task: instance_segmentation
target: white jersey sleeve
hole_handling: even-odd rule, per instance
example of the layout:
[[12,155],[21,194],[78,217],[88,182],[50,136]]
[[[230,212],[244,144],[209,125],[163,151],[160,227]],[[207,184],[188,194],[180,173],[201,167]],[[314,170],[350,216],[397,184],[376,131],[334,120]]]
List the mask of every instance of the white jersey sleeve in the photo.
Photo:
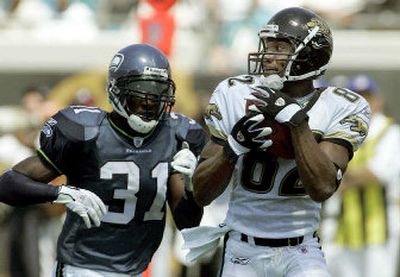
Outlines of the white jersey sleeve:
[[240,75],[240,76],[229,78],[221,82],[214,91],[211,97],[205,113],[205,121],[210,131],[211,136],[219,140],[226,140],[236,122],[245,115],[246,109],[246,99],[250,94],[249,84],[253,84],[259,81],[256,78],[248,75]]
[[351,154],[358,149],[367,136],[371,112],[367,101],[359,95],[347,89],[333,87],[329,87],[321,94],[317,102],[309,112],[310,119],[309,124],[314,133],[320,133],[322,141],[330,141],[334,143],[341,144],[347,148]]

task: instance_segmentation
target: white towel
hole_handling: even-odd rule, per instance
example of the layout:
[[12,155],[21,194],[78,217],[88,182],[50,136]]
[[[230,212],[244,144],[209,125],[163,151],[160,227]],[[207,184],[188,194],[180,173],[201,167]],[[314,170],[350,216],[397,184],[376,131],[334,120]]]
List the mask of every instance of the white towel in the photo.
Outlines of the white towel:
[[221,237],[222,237],[228,232],[232,229],[225,224],[221,224],[217,227],[207,226],[201,226],[182,230],[182,235],[184,240],[183,249],[189,249],[189,252],[186,257],[187,262],[192,262],[198,259],[208,253],[216,249],[219,243]]

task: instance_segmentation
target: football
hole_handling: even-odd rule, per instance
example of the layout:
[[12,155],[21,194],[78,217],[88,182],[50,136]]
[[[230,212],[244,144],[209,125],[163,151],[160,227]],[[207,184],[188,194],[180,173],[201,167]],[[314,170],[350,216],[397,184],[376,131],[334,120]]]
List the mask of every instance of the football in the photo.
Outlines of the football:
[[279,157],[287,159],[294,159],[294,151],[291,140],[291,136],[290,132],[289,127],[276,121],[268,116],[264,115],[265,119],[263,120],[262,125],[272,127],[272,132],[269,136],[273,143],[269,148],[267,148],[265,152],[275,157]]

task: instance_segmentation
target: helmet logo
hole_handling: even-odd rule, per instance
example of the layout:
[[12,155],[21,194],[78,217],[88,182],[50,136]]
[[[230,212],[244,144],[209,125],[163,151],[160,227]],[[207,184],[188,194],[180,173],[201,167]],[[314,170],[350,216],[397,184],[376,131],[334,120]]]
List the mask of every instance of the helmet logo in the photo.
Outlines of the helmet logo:
[[315,27],[318,26],[319,28],[318,33],[320,33],[329,37],[331,34],[331,32],[329,28],[325,22],[323,22],[317,18],[313,18],[307,23],[306,24],[307,28],[311,30]]
[[117,71],[123,62],[124,58],[124,55],[120,53],[117,53],[113,58],[110,64],[109,69],[110,71],[115,72]]
[[143,74],[146,75],[152,75],[161,76],[165,78],[168,78],[168,71],[167,69],[157,68],[146,66],[145,66]]

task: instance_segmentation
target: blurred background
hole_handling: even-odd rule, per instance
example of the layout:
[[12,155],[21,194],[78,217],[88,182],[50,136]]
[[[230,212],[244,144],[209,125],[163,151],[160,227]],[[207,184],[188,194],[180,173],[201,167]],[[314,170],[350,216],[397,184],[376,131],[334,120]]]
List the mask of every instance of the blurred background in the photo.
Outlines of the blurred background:
[[[177,88],[175,110],[202,121],[202,113],[209,97],[217,83],[228,76],[247,73],[247,53],[257,49],[258,41],[257,32],[276,11],[289,6],[301,6],[310,8],[326,19],[332,28],[334,41],[334,52],[327,74],[317,85],[324,86],[330,85],[345,86],[349,77],[358,74],[367,74],[376,81],[384,99],[386,112],[396,120],[400,120],[400,94],[400,0],[347,0],[325,1],[300,0],[96,0],[0,0],[0,170],[8,168],[34,151],[40,127],[44,120],[61,108],[71,104],[94,105],[109,109],[105,90],[107,67],[114,53],[121,48],[131,43],[146,42],[159,47],[170,59]],[[49,277],[54,257],[54,242],[63,219],[63,210],[49,209],[46,205],[27,209],[13,209],[1,204],[0,209],[0,277]],[[155,258],[146,276],[214,276],[218,269],[212,257],[200,264],[185,264],[179,246],[180,239],[171,225],[167,227],[165,239],[159,251],[164,259]],[[206,215],[205,222],[219,223],[223,220],[227,202],[224,195],[215,205],[219,212]]]

